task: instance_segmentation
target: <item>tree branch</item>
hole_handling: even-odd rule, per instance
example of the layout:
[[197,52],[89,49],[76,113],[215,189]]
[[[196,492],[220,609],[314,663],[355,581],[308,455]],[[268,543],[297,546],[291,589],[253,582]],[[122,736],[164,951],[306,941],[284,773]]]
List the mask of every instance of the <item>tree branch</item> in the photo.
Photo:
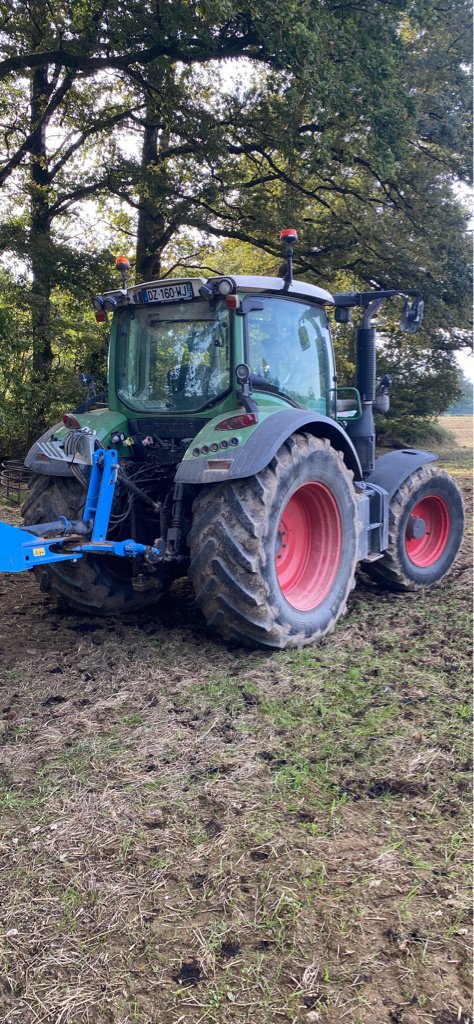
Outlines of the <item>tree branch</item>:
[[23,158],[30,150],[31,145],[38,129],[47,123],[62,101],[74,82],[74,77],[68,73],[59,87],[54,94],[45,108],[40,120],[33,126],[33,130],[29,133],[17,150],[15,154],[8,160],[0,171],[0,187],[21,162]]
[[66,149],[60,158],[52,168],[49,173],[50,181],[53,181],[59,171],[67,162],[70,158],[84,143],[90,137],[107,128],[111,128],[125,120],[129,115],[131,111],[127,110],[116,114],[107,119],[97,122],[84,131],[80,137]]
[[188,39],[186,47],[175,44],[164,45],[158,42],[147,48],[136,49],[124,54],[104,57],[87,57],[61,46],[48,50],[26,53],[0,60],[0,80],[4,79],[14,72],[52,65],[59,65],[74,71],[81,71],[87,74],[93,74],[102,70],[127,70],[134,64],[145,66],[162,57],[185,64],[201,63],[224,58],[246,56],[259,61],[266,61],[268,57],[263,46],[249,31],[246,35],[230,37],[214,49],[203,45],[202,41],[197,38]]

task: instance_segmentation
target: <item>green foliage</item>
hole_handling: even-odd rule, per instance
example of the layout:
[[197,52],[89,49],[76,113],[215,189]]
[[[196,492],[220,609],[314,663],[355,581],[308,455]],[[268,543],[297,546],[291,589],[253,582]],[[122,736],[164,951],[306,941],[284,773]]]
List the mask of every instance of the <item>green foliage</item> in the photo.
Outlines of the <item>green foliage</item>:
[[[436,305],[441,312],[443,307],[434,301],[435,311],[428,300],[426,323],[417,335],[400,332],[394,313],[379,317],[377,325],[379,341],[377,356],[377,380],[387,373],[394,379],[390,392],[390,408],[388,414],[376,416],[377,437],[384,443],[394,442],[398,445],[411,445],[443,442],[436,420],[462,395],[462,373],[453,356],[448,331],[436,328]],[[352,331],[345,327],[336,329],[336,348],[339,382],[346,384],[355,384],[355,372]]]
[[2,396],[0,420],[0,455],[23,457],[29,444],[39,434],[38,418],[45,405],[48,410],[51,423],[60,420],[64,412],[75,407],[85,394],[79,382],[80,369],[94,374],[99,390],[106,387],[107,338],[103,328],[97,327],[89,302],[70,291],[57,288],[52,293],[53,329],[52,342],[53,360],[48,382],[38,380],[33,368],[31,291],[26,287],[22,287],[10,276],[0,270],[0,392]]
[[451,352],[438,347],[422,329],[419,336],[415,336],[415,344],[412,336],[395,332],[385,339],[379,355],[378,366],[378,374],[390,373],[394,379],[394,384],[391,390],[391,409],[388,417],[401,419],[405,416],[413,415],[431,418],[438,417],[461,393],[461,372],[458,366],[453,360]]
[[436,420],[428,417],[421,417],[407,414],[401,417],[393,416],[389,419],[380,416],[376,417],[377,440],[382,446],[393,447],[397,449],[405,446],[412,447],[425,447],[429,448],[445,446],[454,440],[452,434]]
[[18,437],[25,438],[24,418],[26,414],[26,402],[25,385],[30,369],[30,362],[28,357],[29,337],[29,316],[22,291],[14,286],[3,272],[0,277],[0,391],[2,395],[0,422],[0,455],[23,455],[21,440],[18,445]]
[[[300,235],[295,262],[296,274],[332,290],[417,286],[425,293],[428,315],[422,335],[400,339],[389,322],[381,365],[396,368],[392,417],[435,416],[455,399],[459,388],[452,352],[465,344],[470,311],[469,256],[465,234],[467,214],[452,185],[469,180],[470,78],[469,3],[457,0],[444,9],[433,1],[371,0],[370,7],[294,0],[276,12],[272,0],[203,0],[197,5],[129,0],[112,8],[70,0],[52,7],[39,0],[0,1],[0,113],[5,127],[0,147],[0,181],[4,189],[4,214],[0,231],[2,251],[26,263],[28,287],[18,297],[16,340],[22,355],[8,354],[8,421],[26,394],[32,424],[50,419],[61,394],[72,396],[77,365],[97,361],[90,326],[79,311],[85,292],[102,291],[110,282],[107,261],[138,235],[136,275],[231,272],[276,273],[281,259],[277,229],[295,223]],[[335,335],[341,383],[350,383],[354,359],[344,330]]]

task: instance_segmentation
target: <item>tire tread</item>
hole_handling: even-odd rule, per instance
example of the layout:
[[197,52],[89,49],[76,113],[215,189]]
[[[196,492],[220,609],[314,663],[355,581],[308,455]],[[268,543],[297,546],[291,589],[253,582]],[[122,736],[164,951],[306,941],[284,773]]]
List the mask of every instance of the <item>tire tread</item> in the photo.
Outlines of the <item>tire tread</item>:
[[[201,491],[194,501],[192,527],[189,536],[191,558],[189,574],[194,586],[197,602],[209,625],[216,627],[224,639],[253,646],[257,643],[262,646],[277,648],[302,647],[320,638],[303,630],[293,631],[278,609],[271,604],[269,583],[265,580],[266,556],[262,540],[270,509],[277,498],[279,482],[283,474],[294,471],[295,459],[299,462],[314,452],[330,452],[334,457],[334,472],[343,474],[349,491],[353,493],[353,475],[326,439],[317,439],[310,435],[294,434],[283,444],[268,467],[251,478],[239,480]],[[345,596],[324,633],[331,632],[339,618],[346,611],[347,595],[354,586],[353,572]],[[353,514],[357,518],[357,500],[354,493]]]
[[[401,522],[408,505],[416,493],[431,482],[443,481],[457,500],[462,513],[462,498],[455,482],[445,471],[430,463],[425,464],[408,476],[393,496],[390,504],[389,523],[389,544],[382,558],[372,563],[363,563],[364,571],[375,581],[397,591],[418,591],[433,583],[424,583],[410,577],[401,561],[398,549],[401,529]],[[454,557],[438,576],[436,582],[444,577],[451,567]]]

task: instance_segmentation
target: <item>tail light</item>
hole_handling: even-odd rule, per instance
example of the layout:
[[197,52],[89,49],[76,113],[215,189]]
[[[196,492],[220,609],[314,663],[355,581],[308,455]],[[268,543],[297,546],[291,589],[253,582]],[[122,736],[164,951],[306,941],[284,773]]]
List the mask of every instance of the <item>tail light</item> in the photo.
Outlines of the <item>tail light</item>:
[[71,430],[81,430],[81,425],[77,418],[71,414],[66,413],[63,417],[63,422],[66,427]]
[[215,428],[217,430],[236,430],[257,424],[258,420],[256,413],[247,413],[231,417],[220,422]]

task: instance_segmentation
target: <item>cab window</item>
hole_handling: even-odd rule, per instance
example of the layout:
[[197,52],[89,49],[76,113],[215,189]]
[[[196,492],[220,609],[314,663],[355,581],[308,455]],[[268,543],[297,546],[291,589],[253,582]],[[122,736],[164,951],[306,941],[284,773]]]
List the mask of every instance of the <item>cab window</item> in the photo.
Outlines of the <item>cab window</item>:
[[277,390],[297,404],[327,414],[329,407],[329,396],[332,385],[333,367],[332,346],[324,307],[311,305],[293,299],[263,296],[264,309],[248,313],[249,358],[252,375],[252,383],[255,390]]

